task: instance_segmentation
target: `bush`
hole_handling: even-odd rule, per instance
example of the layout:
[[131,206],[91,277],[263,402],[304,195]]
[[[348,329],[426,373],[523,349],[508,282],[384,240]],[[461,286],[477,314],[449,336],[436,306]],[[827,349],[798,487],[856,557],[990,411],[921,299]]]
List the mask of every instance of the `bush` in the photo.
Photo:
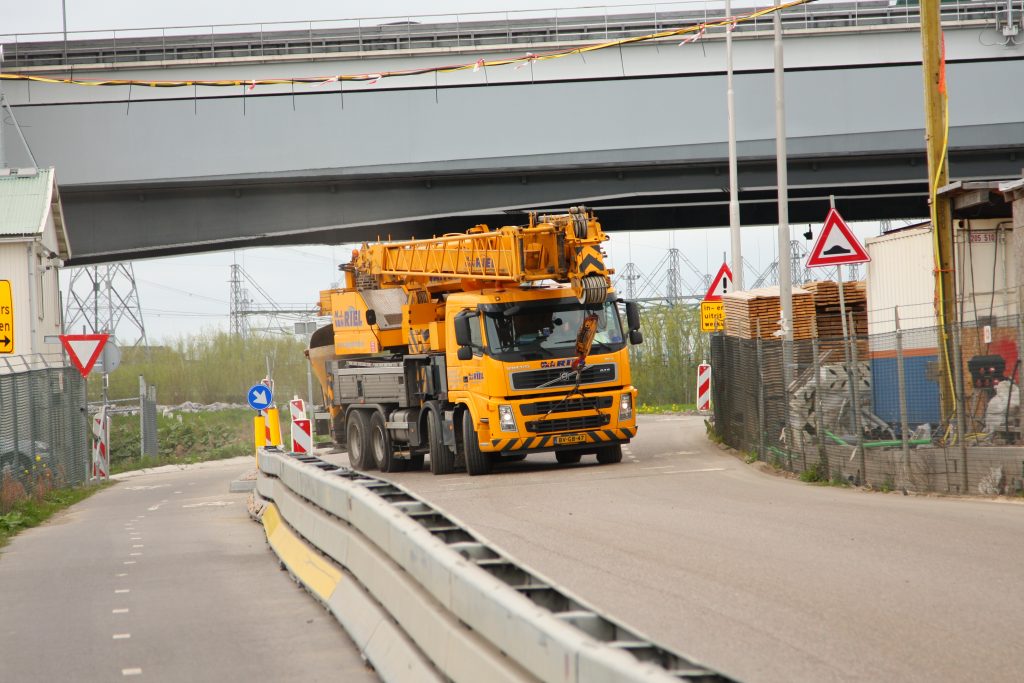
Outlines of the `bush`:
[[[162,404],[178,404],[189,401],[207,404],[217,402],[244,404],[247,390],[266,375],[269,361],[277,397],[289,398],[293,395],[305,396],[307,385],[307,361],[304,354],[306,343],[294,337],[254,336],[244,339],[224,333],[180,338],[167,346],[123,349],[121,368],[110,374],[109,396],[114,397],[134,397],[138,395],[138,376],[143,375],[149,384],[157,386],[157,399]],[[89,396],[92,401],[100,400],[101,389],[99,381],[89,381]]]
[[156,458],[141,458],[139,420],[137,416],[114,416],[111,427],[111,473],[166,464],[183,464],[241,456],[253,453],[252,424],[253,411],[239,408],[216,411],[192,413],[179,413],[168,416],[158,415],[157,426],[159,452]]

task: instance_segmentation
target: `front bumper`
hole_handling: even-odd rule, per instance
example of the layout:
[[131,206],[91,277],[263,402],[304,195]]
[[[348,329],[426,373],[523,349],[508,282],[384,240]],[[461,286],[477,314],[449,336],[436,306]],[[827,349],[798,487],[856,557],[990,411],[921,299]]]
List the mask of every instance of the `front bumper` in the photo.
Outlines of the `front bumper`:
[[487,444],[481,444],[482,449],[492,452],[500,452],[506,454],[515,454],[550,451],[555,449],[562,450],[573,450],[588,449],[610,445],[628,443],[636,434],[636,426],[628,427],[601,429],[574,433],[585,440],[572,443],[560,444],[556,441],[567,434],[551,434],[534,436],[522,438],[501,438],[493,439]]

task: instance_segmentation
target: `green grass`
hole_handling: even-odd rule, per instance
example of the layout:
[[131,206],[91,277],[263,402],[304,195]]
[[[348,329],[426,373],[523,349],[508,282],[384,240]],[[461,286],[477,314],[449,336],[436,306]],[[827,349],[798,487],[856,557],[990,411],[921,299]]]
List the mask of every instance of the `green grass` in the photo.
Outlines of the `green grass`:
[[639,405],[637,412],[640,414],[659,414],[668,413],[691,412],[696,410],[696,405],[691,403],[648,404],[644,403]]
[[254,450],[252,428],[253,411],[246,409],[229,409],[215,412],[177,413],[170,417],[158,416],[159,456],[142,458],[140,454],[139,420],[137,416],[114,416],[111,429],[111,472],[115,473],[170,464],[190,464],[202,461],[223,459],[252,454]]
[[36,527],[57,512],[75,504],[112,484],[111,482],[97,485],[91,485],[51,490],[40,497],[27,498],[14,503],[10,511],[0,516],[0,548],[4,547],[14,535],[25,529]]

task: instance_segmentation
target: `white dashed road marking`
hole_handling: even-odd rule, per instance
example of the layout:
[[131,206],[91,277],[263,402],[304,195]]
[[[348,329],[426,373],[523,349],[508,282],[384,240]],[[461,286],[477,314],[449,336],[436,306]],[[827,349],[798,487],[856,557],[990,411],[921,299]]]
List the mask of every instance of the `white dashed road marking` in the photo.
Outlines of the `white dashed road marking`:
[[126,668],[122,670],[122,676],[133,676],[142,674],[142,668]]
[[132,560],[128,560],[130,561],[124,561],[123,564],[126,565],[132,565],[136,564],[136,561]]
[[117,594],[126,594],[130,592],[130,589],[115,589],[114,593]]
[[144,548],[144,544],[135,544],[131,547],[136,548]]
[[121,633],[117,634],[113,634],[112,638],[115,640],[119,640],[128,639],[131,637],[129,633]]
[[124,614],[129,612],[129,608],[114,608],[116,609],[112,609],[112,614]]
[[182,508],[213,507],[222,507],[232,505],[235,503],[232,501],[213,501],[211,502],[205,502],[190,504],[182,505]]

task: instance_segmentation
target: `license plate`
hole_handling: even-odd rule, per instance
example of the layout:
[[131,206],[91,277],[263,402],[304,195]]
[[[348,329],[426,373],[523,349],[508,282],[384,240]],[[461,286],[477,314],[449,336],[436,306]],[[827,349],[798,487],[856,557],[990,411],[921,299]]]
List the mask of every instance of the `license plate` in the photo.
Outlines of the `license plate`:
[[571,434],[567,435],[558,436],[554,439],[554,443],[558,445],[581,443],[586,442],[586,436],[583,434]]

